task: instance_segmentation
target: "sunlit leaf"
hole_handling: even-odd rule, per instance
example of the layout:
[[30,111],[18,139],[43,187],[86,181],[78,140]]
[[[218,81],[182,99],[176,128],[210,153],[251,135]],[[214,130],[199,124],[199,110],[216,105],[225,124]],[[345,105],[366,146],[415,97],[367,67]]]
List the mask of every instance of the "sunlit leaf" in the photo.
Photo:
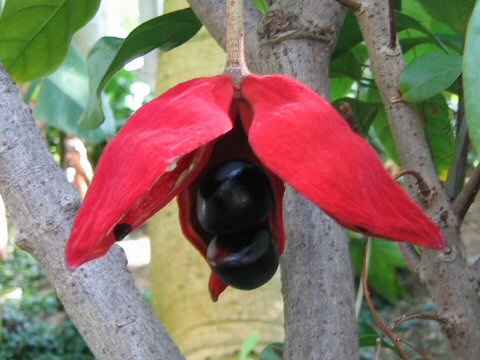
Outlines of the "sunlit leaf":
[[77,122],[85,108],[86,102],[88,95],[88,84],[86,64],[75,48],[71,48],[66,60],[53,74],[42,80],[40,85],[41,89],[35,104],[34,111],[35,118],[45,122],[49,125],[83,139],[92,144],[98,143],[114,136],[116,131],[115,122],[112,115],[107,117],[108,120],[99,128],[95,130],[86,130],[78,128]]
[[410,29],[416,30],[428,36],[426,39],[430,42],[434,43],[442,49],[444,49],[443,45],[436,35],[427,28],[418,20],[408,15],[401,12],[396,12],[397,30],[400,31]]
[[419,102],[427,99],[435,95],[448,88],[462,73],[462,56],[455,54],[448,54],[437,52],[429,52],[414,59],[405,69],[400,80],[400,89],[402,93],[402,98],[407,101],[412,102]]
[[253,352],[260,339],[260,334],[259,332],[255,332],[247,338],[243,343],[241,349],[240,348],[239,360],[247,360],[248,356]]
[[157,48],[166,51],[170,50],[184,43],[196,34],[202,26],[191,9],[187,8],[154,18],[138,26],[124,39],[109,37],[100,39],[90,51],[88,61],[90,84],[90,96],[86,110],[82,116],[79,123],[83,128],[92,129],[98,127],[103,121],[104,117],[99,101],[101,92],[111,77],[128,62]]
[[438,20],[448,25],[452,29],[461,35],[463,35],[467,26],[468,21],[476,0],[419,0],[420,3],[428,13]]
[[477,154],[480,154],[480,103],[479,99],[480,89],[480,68],[479,64],[480,54],[480,1],[478,1],[472,14],[468,28],[467,33],[463,62],[464,70],[464,85],[465,107],[466,114],[470,137],[473,145],[476,150]]
[[0,59],[6,68],[17,82],[27,82],[43,76],[53,71],[60,65],[67,54],[72,35],[92,18],[99,6],[100,0],[7,0],[0,21]]
[[266,14],[267,13],[269,9],[267,4],[266,4],[264,0],[251,0],[254,5],[264,14]]

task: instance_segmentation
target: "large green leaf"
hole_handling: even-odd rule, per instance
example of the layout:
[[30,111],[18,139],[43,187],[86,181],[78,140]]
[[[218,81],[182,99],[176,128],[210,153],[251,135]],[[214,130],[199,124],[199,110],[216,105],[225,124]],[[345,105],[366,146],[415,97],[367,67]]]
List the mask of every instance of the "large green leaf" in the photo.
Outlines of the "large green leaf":
[[363,41],[363,37],[356,18],[352,12],[348,12],[346,16],[337,40],[334,54],[332,55],[332,59],[336,58],[342,54],[349,51],[356,45]]
[[465,108],[470,137],[477,154],[480,154],[480,103],[479,99],[480,89],[480,68],[479,64],[480,54],[480,1],[478,1],[472,14],[467,31],[465,49],[463,61],[464,71],[463,77],[464,81]]
[[428,144],[431,151],[434,162],[440,177],[445,180],[454,154],[455,146],[454,132],[452,128],[450,112],[445,98],[441,95],[438,95],[421,103],[418,107],[422,119],[425,126],[425,131]]
[[446,24],[452,29],[458,33],[463,35],[467,26],[468,21],[476,0],[419,0],[424,9],[433,17]]
[[64,63],[52,74],[41,81],[41,89],[35,104],[34,112],[35,118],[63,131],[72,134],[85,140],[90,143],[95,144],[105,140],[114,136],[116,129],[115,122],[112,116],[107,116],[107,120],[100,128],[93,130],[86,130],[78,128],[77,122],[85,108],[86,102],[88,95],[88,85],[87,70],[85,62],[76,49],[72,47]]
[[448,88],[462,73],[462,56],[455,54],[448,54],[437,52],[429,52],[418,57],[411,62],[405,69],[400,80],[400,89],[402,93],[402,98],[407,101],[412,102],[419,102],[427,99],[435,95]]
[[433,33],[418,20],[408,15],[401,12],[396,12],[397,30],[400,31],[410,29],[416,30],[426,35],[428,40],[433,43],[434,43],[444,50],[444,46],[435,34]]
[[[401,298],[407,297],[408,293],[406,289],[400,281],[397,274],[398,269],[406,269],[406,265],[396,243],[375,239],[371,242],[371,255],[368,279],[370,287],[380,294],[388,300],[394,302]],[[361,271],[364,241],[356,240],[351,242],[352,257],[355,269],[359,274]]]
[[164,51],[168,51],[186,42],[198,32],[202,25],[189,7],[188,8],[154,18],[138,26],[124,39],[108,37],[100,39],[90,51],[88,59],[90,86],[90,95],[86,109],[79,122],[80,126],[89,129],[97,128],[103,121],[104,117],[100,102],[100,96],[103,89],[111,77],[128,62],[153,50],[159,48]]
[[400,160],[394,141],[390,128],[387,115],[384,109],[382,108],[377,111],[375,118],[373,122],[373,126],[376,135],[380,144],[387,155],[392,161],[398,165],[400,165]]
[[100,0],[7,0],[0,21],[0,59],[6,68],[17,82],[24,82],[36,79],[54,71],[61,63],[67,54],[72,35],[92,18],[98,8]]

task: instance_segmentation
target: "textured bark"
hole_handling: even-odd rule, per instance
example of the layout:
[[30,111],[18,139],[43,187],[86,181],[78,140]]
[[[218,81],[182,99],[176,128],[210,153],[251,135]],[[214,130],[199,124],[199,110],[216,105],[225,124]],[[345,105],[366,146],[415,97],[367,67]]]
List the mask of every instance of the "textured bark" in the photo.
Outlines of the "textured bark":
[[[282,291],[284,295],[286,344],[285,359],[359,359],[356,321],[354,311],[353,273],[349,251],[348,241],[345,231],[313,204],[288,187],[284,205],[288,238],[287,249],[281,260],[282,274]],[[275,1],[265,19],[247,1],[245,18],[246,30],[247,58],[250,70],[259,73],[282,73],[295,77],[320,93],[328,96],[328,66],[335,39],[343,18],[343,10],[333,1]],[[220,44],[225,45],[225,10],[218,7],[215,1],[189,0],[191,6]]]
[[0,63],[0,190],[17,232],[17,243],[31,253],[40,263],[68,313],[97,359],[184,359],[136,287],[132,278],[126,267],[126,259],[122,250],[115,246],[107,256],[99,260],[88,263],[73,273],[66,269],[64,261],[64,246],[69,235],[74,216],[80,205],[81,200],[53,159],[33,120],[30,109],[23,103],[17,88]]
[[[443,326],[444,332],[449,340],[455,359],[476,359],[480,350],[480,305],[476,291],[476,284],[461,253],[460,221],[439,181],[424,134],[422,124],[414,105],[399,101],[399,79],[405,66],[402,52],[398,44],[394,49],[390,48],[388,2],[372,0],[357,1],[360,6],[356,13],[362,32],[368,48],[377,85],[380,90],[403,167],[418,171],[429,184],[434,192],[434,196],[427,206],[427,211],[440,225],[452,252],[446,253],[430,250],[423,250],[420,257],[415,256],[410,250],[404,251],[409,264],[428,288],[438,308],[438,312],[449,320]],[[415,196],[416,189],[412,184],[409,188],[410,193]]]

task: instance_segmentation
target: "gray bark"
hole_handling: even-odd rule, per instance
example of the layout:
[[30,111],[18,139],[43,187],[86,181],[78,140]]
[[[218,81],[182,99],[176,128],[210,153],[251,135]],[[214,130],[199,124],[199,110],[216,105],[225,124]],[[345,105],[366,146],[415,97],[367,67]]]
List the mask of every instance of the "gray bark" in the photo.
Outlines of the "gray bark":
[[[436,304],[439,314],[448,321],[442,323],[443,331],[449,340],[455,359],[477,359],[480,352],[480,305],[477,293],[476,279],[472,277],[467,264],[461,252],[460,226],[461,220],[455,212],[438,178],[424,134],[421,120],[414,105],[398,100],[399,80],[405,66],[402,51],[398,45],[393,49],[389,47],[389,18],[387,1],[362,0],[348,2],[350,6],[358,7],[356,15],[368,48],[377,85],[382,95],[384,104],[387,111],[396,146],[404,168],[417,170],[430,186],[434,194],[426,209],[432,218],[439,224],[451,250],[447,253],[430,250],[423,250],[420,255],[407,246],[402,246],[404,254],[409,265],[427,286]],[[416,196],[416,187],[411,184],[409,190],[412,196]]]
[[[346,232],[315,205],[298,194],[288,186],[284,204],[287,232],[287,249],[281,260],[282,292],[284,297],[286,344],[285,359],[358,359],[358,340],[354,306],[353,273]],[[263,19],[260,13],[247,2],[245,18],[246,30],[247,58],[250,70],[259,73],[282,73],[295,77],[328,98],[328,68],[329,60],[344,14],[341,8],[333,1],[318,1],[277,1],[272,5],[267,18]],[[225,46],[225,10],[218,6],[217,1],[201,0],[188,0],[192,7],[205,25],[221,45]]]
[[139,292],[126,266],[126,259],[122,249],[115,245],[106,257],[86,264],[73,273],[66,269],[64,261],[64,247],[69,235],[74,216],[80,205],[81,200],[53,159],[32,118],[31,111],[23,102],[17,88],[0,63],[0,191],[16,229],[18,244],[31,253],[41,264],[49,280],[54,287],[67,312],[94,354],[99,359],[184,359]]

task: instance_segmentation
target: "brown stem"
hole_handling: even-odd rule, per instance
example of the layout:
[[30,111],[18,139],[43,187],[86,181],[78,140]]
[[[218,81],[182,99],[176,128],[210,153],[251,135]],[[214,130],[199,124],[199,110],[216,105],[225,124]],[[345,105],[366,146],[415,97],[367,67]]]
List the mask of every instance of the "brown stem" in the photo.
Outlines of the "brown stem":
[[234,85],[238,87],[246,76],[249,74],[245,60],[244,45],[243,0],[227,0],[227,46],[226,44],[227,58],[224,73],[232,78]]
[[431,188],[419,172],[411,169],[407,169],[401,171],[393,176],[396,180],[406,175],[410,175],[414,177],[416,179],[418,188],[419,188],[418,193],[422,200],[426,202],[428,202],[431,198],[433,194]]
[[435,313],[430,313],[420,312],[422,313],[417,313],[405,315],[403,315],[394,320],[390,326],[390,329],[394,330],[397,326],[407,321],[414,320],[422,319],[425,320],[432,320],[437,322],[441,324],[444,324],[449,321],[443,316],[439,314]]
[[390,49],[395,49],[397,40],[396,35],[396,27],[395,6],[395,0],[389,0],[389,23],[390,27],[389,31],[390,31],[389,37],[390,35],[390,40],[389,45]]
[[455,212],[460,220],[464,218],[467,212],[474,200],[480,188],[480,166],[477,166],[475,169],[468,182],[460,193],[456,199],[453,204],[453,208]]
[[448,196],[453,199],[457,197],[461,191],[464,185],[468,163],[467,159],[470,141],[469,139],[467,122],[465,116],[463,100],[463,90],[461,90],[457,113],[457,128],[456,143],[454,155],[448,174],[447,180],[445,184],[445,190]]
[[352,11],[356,11],[360,9],[361,5],[362,4],[358,1],[352,0],[337,0],[337,2],[346,7]]
[[372,313],[381,327],[385,331],[386,335],[390,338],[397,349],[400,355],[404,360],[408,360],[407,356],[400,344],[400,340],[392,330],[388,327],[379,314],[375,307],[371,298],[370,292],[368,286],[368,271],[366,271],[368,266],[368,262],[370,247],[371,238],[367,238],[364,249],[363,263],[362,268],[362,282],[366,300],[369,307]]

